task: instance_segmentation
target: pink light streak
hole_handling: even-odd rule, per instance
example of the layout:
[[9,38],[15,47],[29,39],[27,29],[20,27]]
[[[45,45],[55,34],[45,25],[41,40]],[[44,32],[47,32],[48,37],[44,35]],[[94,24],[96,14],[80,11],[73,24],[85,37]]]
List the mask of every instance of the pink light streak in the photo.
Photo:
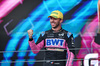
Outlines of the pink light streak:
[[20,4],[23,4],[21,3],[25,0],[6,0],[2,1],[2,2],[0,6],[0,19],[1,19],[6,16],[16,7]]
[[[97,29],[98,25],[99,20],[98,22],[98,16],[96,16],[93,20],[87,27],[88,28],[84,28],[86,29],[85,33],[82,34],[81,37],[82,38],[81,43],[81,47],[79,51],[77,55],[76,54],[77,59],[84,59],[85,55],[89,53],[98,53],[99,55],[100,58],[100,52],[99,54],[100,50],[98,49],[92,49],[95,48],[100,48],[100,45],[95,43],[94,41],[94,37],[96,33],[96,31],[98,28]],[[74,65],[76,66],[80,66],[81,65],[81,61],[79,60],[78,60],[74,62]],[[81,49],[82,48],[87,48],[85,49]]]
[[[87,52],[88,47],[89,48],[91,48],[91,43],[94,38],[94,37],[96,33],[95,31],[96,31],[98,24],[98,17],[95,17],[91,23],[90,23],[86,29],[85,33],[82,35],[81,34],[82,39],[81,44],[81,48],[87,48],[87,49],[83,50],[84,52],[86,50]],[[87,54],[83,54],[83,56],[81,54],[83,53],[81,52],[78,54],[80,55],[76,57],[80,58],[84,58],[84,56]],[[88,52],[91,52],[89,49]],[[83,51],[81,50],[79,50],[81,51]]]

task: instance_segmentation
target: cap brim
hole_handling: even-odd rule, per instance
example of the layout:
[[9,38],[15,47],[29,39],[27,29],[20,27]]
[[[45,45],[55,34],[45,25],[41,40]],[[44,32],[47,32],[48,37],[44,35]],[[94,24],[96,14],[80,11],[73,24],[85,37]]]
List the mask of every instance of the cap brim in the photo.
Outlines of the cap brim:
[[53,16],[48,16],[48,18],[51,17],[56,18]]
[[51,17],[53,16],[48,16],[48,18]]

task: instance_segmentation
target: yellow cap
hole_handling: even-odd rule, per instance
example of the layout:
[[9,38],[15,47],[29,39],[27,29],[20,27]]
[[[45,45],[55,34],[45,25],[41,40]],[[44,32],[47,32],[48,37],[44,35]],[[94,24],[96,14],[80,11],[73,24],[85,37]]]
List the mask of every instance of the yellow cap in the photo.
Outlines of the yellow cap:
[[63,19],[63,15],[62,12],[61,12],[57,10],[53,11],[52,11],[50,16],[47,17],[49,18],[50,17],[59,18]]

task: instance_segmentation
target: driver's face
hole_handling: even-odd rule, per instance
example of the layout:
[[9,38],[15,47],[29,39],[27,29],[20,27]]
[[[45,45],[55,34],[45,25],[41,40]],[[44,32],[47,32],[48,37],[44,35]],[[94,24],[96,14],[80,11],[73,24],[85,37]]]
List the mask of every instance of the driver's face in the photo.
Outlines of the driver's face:
[[50,21],[52,28],[58,28],[56,27],[60,26],[60,20],[61,19],[57,18],[50,17]]

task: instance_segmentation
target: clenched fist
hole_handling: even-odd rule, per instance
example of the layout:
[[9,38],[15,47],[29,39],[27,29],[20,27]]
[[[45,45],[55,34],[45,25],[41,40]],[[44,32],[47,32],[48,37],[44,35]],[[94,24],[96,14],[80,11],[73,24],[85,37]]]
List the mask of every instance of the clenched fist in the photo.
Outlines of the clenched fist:
[[30,29],[26,32],[28,32],[29,38],[32,38],[33,32],[33,31],[34,30]]

